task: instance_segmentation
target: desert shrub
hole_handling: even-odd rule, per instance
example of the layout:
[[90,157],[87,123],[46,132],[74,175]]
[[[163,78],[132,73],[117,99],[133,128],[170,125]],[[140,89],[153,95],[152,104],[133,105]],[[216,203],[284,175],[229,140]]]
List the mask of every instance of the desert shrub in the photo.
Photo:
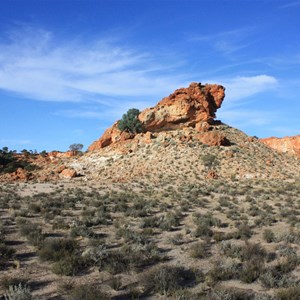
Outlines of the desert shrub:
[[217,243],[220,242],[224,241],[228,239],[231,239],[231,236],[226,234],[225,232],[215,231],[213,233],[213,237],[212,235],[213,238]]
[[31,212],[36,213],[40,213],[41,211],[41,205],[37,203],[30,203],[28,206],[28,208]]
[[14,254],[15,254],[15,250],[13,248],[9,247],[3,243],[1,243],[0,246],[0,262],[3,261],[5,262],[6,261],[12,258],[13,258]]
[[174,245],[180,245],[184,243],[185,242],[184,237],[182,233],[177,233],[168,240]]
[[56,275],[73,276],[77,275],[81,272],[87,267],[86,261],[80,256],[73,254],[70,255],[65,257],[57,261],[53,264],[52,269],[53,273],[58,274]]
[[213,285],[217,283],[219,281],[235,279],[239,278],[240,268],[241,270],[241,264],[236,262],[232,260],[218,260],[213,263],[212,267],[207,274],[206,280],[208,284]]
[[122,238],[124,238],[125,242],[135,243],[144,245],[149,242],[149,237],[144,234],[142,233],[144,232],[140,232],[133,230],[126,226],[118,228],[115,234],[117,239]]
[[263,236],[264,240],[268,243],[274,242],[275,240],[275,236],[274,232],[268,229],[265,229],[263,232]]
[[263,262],[265,259],[267,254],[264,248],[259,244],[257,244],[246,242],[244,246],[241,248],[240,259],[243,261],[256,261]]
[[131,270],[135,270],[140,269],[146,266],[151,265],[163,259],[163,257],[158,249],[153,243],[149,243],[141,246],[141,244],[125,245],[120,249],[108,252],[107,250],[98,261],[99,270],[105,270],[113,274],[117,274],[126,271]]
[[101,289],[97,286],[88,284],[86,285],[80,285],[76,287],[71,291],[70,295],[70,299],[73,300],[97,300],[101,299],[102,300],[106,300],[111,299],[105,292],[101,291]]
[[209,256],[209,250],[210,244],[209,244],[205,242],[197,242],[197,243],[192,245],[189,250],[191,258],[205,258]]
[[101,271],[105,270],[112,274],[116,274],[121,273],[129,269],[129,262],[128,258],[124,256],[122,252],[120,250],[116,250],[114,251],[108,252],[106,256],[100,261],[98,263],[99,267],[99,271]]
[[282,274],[288,273],[294,270],[299,265],[300,261],[300,259],[296,256],[298,255],[289,255],[283,258],[278,264],[274,266],[275,270]]
[[205,299],[214,300],[254,300],[254,293],[252,292],[241,290],[242,289],[223,287],[218,287],[214,289],[209,293],[207,298],[203,298]]
[[142,132],[142,123],[139,121],[138,116],[140,113],[141,112],[137,109],[134,108],[130,109],[129,109],[126,114],[123,114],[122,118],[118,123],[118,128],[122,131],[127,131],[133,133],[138,133]]
[[55,262],[52,267],[52,271],[56,274],[60,275],[71,276],[76,275],[82,271],[88,266],[88,262],[82,257],[78,251],[78,245],[77,241],[71,239],[55,238],[46,239],[38,253],[41,260],[50,261]]
[[30,244],[31,244],[38,247],[43,243],[45,237],[44,236],[42,232],[42,229],[39,224],[33,223],[30,222],[24,219],[19,218],[18,220],[17,218],[17,223],[19,227],[19,230],[21,235],[26,237]]
[[217,226],[218,228],[221,224],[221,221],[213,216],[212,213],[208,213],[204,214],[196,213],[197,214],[193,214],[193,220],[196,225],[196,229],[194,233],[194,236],[197,237],[211,237],[213,234],[213,232],[211,228],[213,226]]
[[214,167],[218,166],[219,162],[217,156],[214,155],[209,153],[210,154],[206,154],[202,156],[201,155],[201,159],[203,164],[206,168],[210,169]]
[[243,224],[238,224],[237,227],[238,230],[234,233],[236,239],[245,239],[243,240],[249,239],[252,235],[253,234],[250,226],[246,223],[241,223]]
[[158,228],[160,226],[161,218],[158,216],[152,216],[144,218],[143,219],[141,224],[141,228]]
[[10,286],[19,286],[21,284],[22,286],[26,286],[29,280],[28,278],[22,277],[17,277],[5,276],[1,278],[0,285],[3,289],[8,290]]
[[106,206],[102,206],[97,210],[87,210],[82,212],[82,217],[83,215],[82,222],[84,226],[89,227],[100,225],[106,225],[110,224],[111,217],[110,214],[105,207]]
[[44,241],[44,242],[41,248],[38,252],[38,254],[41,260],[48,261],[58,261],[74,254],[78,248],[78,244],[75,240],[67,238],[68,239],[60,238],[49,238]]
[[288,274],[282,274],[275,269],[276,268],[268,268],[259,276],[259,280],[262,285],[266,288],[274,288],[287,287],[295,285],[295,281],[293,277]]
[[157,293],[170,296],[176,291],[188,286],[191,286],[196,283],[197,278],[196,273],[188,269],[184,269],[183,267],[162,265],[156,267],[149,272],[144,276],[143,280],[146,290]]
[[264,271],[263,266],[260,261],[252,260],[251,261],[247,261],[244,263],[240,272],[240,277],[241,281],[247,283],[251,283],[258,279],[261,273]]
[[18,285],[9,286],[8,292],[6,293],[5,298],[5,299],[10,300],[29,300],[33,299],[32,295],[29,288],[25,286],[24,287],[21,283]]
[[300,299],[300,287],[298,284],[298,286],[286,288],[284,289],[279,289],[276,293],[276,297],[280,300],[296,300]]
[[175,212],[168,212],[167,214],[163,216],[160,222],[159,226],[162,230],[166,231],[170,231],[174,229],[174,227],[176,227],[180,225],[179,219]]
[[93,232],[91,228],[89,228],[85,225],[77,225],[79,226],[72,227],[72,229],[70,231],[70,236],[71,238],[82,237],[86,237],[90,239],[91,238],[96,238],[96,234]]

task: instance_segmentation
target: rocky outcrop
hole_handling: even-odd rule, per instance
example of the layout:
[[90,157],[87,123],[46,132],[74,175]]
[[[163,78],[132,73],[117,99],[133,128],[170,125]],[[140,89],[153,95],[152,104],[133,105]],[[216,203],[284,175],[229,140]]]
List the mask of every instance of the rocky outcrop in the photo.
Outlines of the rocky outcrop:
[[185,127],[194,127],[198,123],[205,122],[212,123],[215,116],[216,110],[220,107],[225,96],[225,88],[219,85],[211,84],[201,85],[201,83],[191,83],[188,88],[182,88],[177,90],[169,96],[161,100],[155,107],[144,110],[139,116],[139,120],[142,122],[144,130],[153,132],[158,131],[182,128]]
[[260,139],[261,142],[273,149],[277,151],[294,155],[300,157],[300,134],[296,136],[279,138],[273,137]]
[[[178,129],[182,129],[188,127],[193,127],[200,131],[206,131],[207,126],[213,123],[217,109],[221,107],[222,102],[225,96],[225,89],[222,85],[210,84],[203,85],[200,83],[191,83],[188,88],[182,88],[178,89],[173,93],[167,97],[164,98],[154,107],[143,110],[138,117],[142,124],[143,132],[158,132]],[[123,141],[134,138],[134,135],[127,132],[121,132],[118,128],[118,121],[112,127],[106,130],[101,138],[93,143],[87,150],[92,151],[103,148],[117,142]]]
[[10,174],[10,180],[13,181],[27,181],[33,178],[33,177],[30,173],[25,170],[21,168],[18,168],[16,171]]
[[78,155],[79,154],[75,151],[70,150],[70,151],[63,152],[57,151],[52,151],[48,153],[48,158],[49,156],[50,160],[53,160],[57,158],[68,158],[73,157]]

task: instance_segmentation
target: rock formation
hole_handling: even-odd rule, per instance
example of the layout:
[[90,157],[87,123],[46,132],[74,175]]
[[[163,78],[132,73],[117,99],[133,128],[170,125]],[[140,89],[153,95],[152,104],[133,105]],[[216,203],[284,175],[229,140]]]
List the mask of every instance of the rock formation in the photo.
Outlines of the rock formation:
[[266,138],[260,139],[261,142],[265,144],[271,148],[280,152],[291,154],[300,157],[300,134],[296,136],[279,138],[275,137]]
[[[222,102],[225,96],[225,89],[222,85],[210,84],[203,85],[200,83],[191,83],[188,88],[182,88],[178,89],[173,93],[167,97],[164,98],[154,107],[143,110],[138,117],[142,123],[143,131],[146,132],[156,132],[193,127],[200,131],[208,125],[213,124],[217,109],[221,107]],[[89,148],[89,151],[92,151],[103,148],[113,143],[134,138],[134,135],[127,132],[121,132],[118,128],[118,121],[112,127],[106,130],[101,138],[93,143]]]

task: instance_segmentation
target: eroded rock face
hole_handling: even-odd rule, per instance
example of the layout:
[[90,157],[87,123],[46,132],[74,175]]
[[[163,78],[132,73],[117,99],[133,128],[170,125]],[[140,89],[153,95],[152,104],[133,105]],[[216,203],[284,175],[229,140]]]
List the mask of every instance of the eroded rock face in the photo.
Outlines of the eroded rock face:
[[182,88],[177,90],[169,96],[161,100],[155,107],[144,110],[139,116],[139,120],[143,123],[143,128],[147,131],[151,131],[151,132],[189,127],[193,127],[198,123],[205,122],[212,123],[215,116],[216,110],[220,107],[225,96],[225,90],[222,86],[213,84],[201,85],[201,83],[191,83],[188,88]]
[[16,171],[10,174],[10,179],[13,181],[26,181],[32,179],[32,177],[30,173],[29,173],[25,170],[21,168],[18,168]]
[[[138,119],[142,122],[143,132],[157,132],[193,127],[202,131],[206,131],[205,128],[213,123],[217,109],[221,107],[222,102],[225,96],[225,89],[222,85],[210,84],[203,85],[200,83],[191,83],[188,88],[180,88],[170,95],[162,99],[155,107],[146,109],[139,114]],[[105,131],[102,137],[91,145],[88,150],[92,151],[103,148],[110,145],[110,144],[134,138],[134,135],[125,132],[121,132],[118,128],[118,121],[113,126]]]
[[287,153],[300,157],[300,134],[296,136],[280,138],[273,137],[269,138],[260,139],[261,142],[265,144],[271,148],[280,152]]

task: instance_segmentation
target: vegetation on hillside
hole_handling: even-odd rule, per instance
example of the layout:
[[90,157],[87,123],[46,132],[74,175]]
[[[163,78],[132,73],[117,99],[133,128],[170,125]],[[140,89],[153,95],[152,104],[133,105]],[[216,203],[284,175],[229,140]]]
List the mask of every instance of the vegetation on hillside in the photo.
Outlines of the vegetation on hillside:
[[127,131],[131,133],[138,133],[142,132],[142,123],[139,121],[138,116],[140,113],[140,111],[138,109],[134,108],[130,109],[129,109],[126,114],[123,114],[122,118],[119,122],[118,124],[118,128],[122,131]]
[[29,161],[29,158],[33,159],[36,155],[33,151],[29,151],[25,149],[21,151],[21,155],[16,153],[16,151],[9,150],[8,147],[3,147],[0,151],[0,174],[10,173],[14,172],[19,168],[25,169],[27,171],[32,171],[38,168],[39,167],[33,164]]

